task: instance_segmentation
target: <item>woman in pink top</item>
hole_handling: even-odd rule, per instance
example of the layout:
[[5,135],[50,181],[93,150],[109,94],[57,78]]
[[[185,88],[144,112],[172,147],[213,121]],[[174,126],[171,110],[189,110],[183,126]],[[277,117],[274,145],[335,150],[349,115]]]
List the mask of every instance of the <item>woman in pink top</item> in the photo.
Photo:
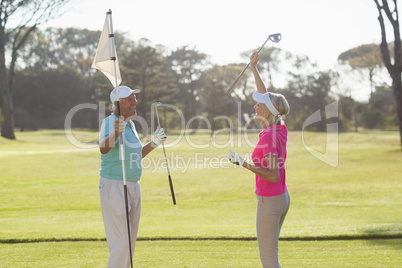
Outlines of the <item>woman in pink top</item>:
[[256,114],[255,118],[261,125],[263,129],[259,135],[259,140],[252,154],[252,158],[254,165],[248,163],[236,153],[229,151],[229,160],[234,163],[242,166],[255,174],[256,182],[255,191],[258,200],[256,222],[257,237],[261,262],[264,267],[281,267],[278,258],[278,244],[280,231],[290,204],[290,199],[286,184],[285,164],[286,156],[287,129],[281,116],[289,113],[289,106],[287,101],[283,95],[271,93],[267,92],[265,86],[260,77],[258,70],[256,66],[260,56],[256,52],[251,55],[250,66],[254,76],[258,92],[253,92],[253,99],[258,103],[254,106]]

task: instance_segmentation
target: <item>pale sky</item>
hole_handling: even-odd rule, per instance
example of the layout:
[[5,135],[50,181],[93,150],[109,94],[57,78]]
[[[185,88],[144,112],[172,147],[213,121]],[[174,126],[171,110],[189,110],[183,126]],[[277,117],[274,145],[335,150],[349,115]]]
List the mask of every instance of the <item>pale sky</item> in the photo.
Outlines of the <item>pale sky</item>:
[[380,42],[380,30],[377,18],[378,13],[373,0],[208,0],[145,0],[141,1],[119,0],[73,0],[74,6],[62,17],[52,20],[48,26],[86,28],[92,30],[102,30],[103,25],[107,10],[111,9],[113,13],[113,25],[115,31],[126,32],[129,38],[135,41],[141,38],[147,38],[154,44],[161,44],[171,49],[186,45],[194,47],[200,52],[208,54],[212,62],[216,64],[226,64],[246,61],[239,56],[242,52],[260,47],[269,35],[278,32],[282,34],[282,41],[276,44],[269,42],[265,46],[275,46],[298,55],[307,55],[323,69],[335,69],[337,65],[337,58],[340,53],[352,48],[363,44]]

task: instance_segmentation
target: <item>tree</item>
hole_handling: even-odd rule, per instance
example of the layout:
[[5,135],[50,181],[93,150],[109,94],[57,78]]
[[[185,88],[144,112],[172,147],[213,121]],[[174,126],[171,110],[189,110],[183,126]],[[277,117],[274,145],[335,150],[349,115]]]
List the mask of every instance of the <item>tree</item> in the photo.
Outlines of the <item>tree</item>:
[[[107,78],[101,72],[94,70],[91,66],[100,36],[100,31],[91,31],[86,29],[68,28],[64,29],[60,28],[47,28],[30,35],[25,44],[19,52],[22,64],[20,64],[19,69],[28,70],[41,70],[42,72],[67,66],[74,69],[84,76],[82,80],[84,91],[79,98],[80,102],[91,101],[98,103],[108,101],[112,86]],[[134,48],[134,42],[118,32],[115,32],[116,46],[118,56],[125,55]],[[97,115],[96,111],[92,111],[92,118],[90,127],[95,129],[99,127],[95,119]]]
[[[385,66],[392,79],[392,86],[395,98],[396,108],[399,126],[400,136],[400,145],[402,151],[402,81],[401,77],[402,69],[402,45],[400,31],[398,7],[397,6],[397,0],[387,1],[389,0],[374,0],[375,3],[379,12],[378,20],[380,25],[381,33],[381,37],[382,37],[380,46],[382,58]],[[390,52],[386,33],[384,17],[387,18],[393,29],[393,39],[394,37],[393,53]],[[393,61],[391,55],[394,54]]]
[[371,129],[375,128],[379,128],[383,130],[390,129],[394,128],[397,124],[397,120],[396,116],[395,105],[394,106],[395,101],[393,95],[392,89],[385,87],[377,87],[371,98],[368,104],[362,105],[361,124],[365,127]]
[[375,86],[374,85],[374,76],[377,70],[379,70],[384,66],[382,61],[380,48],[375,44],[365,44],[349,50],[344,52],[338,56],[338,61],[342,64],[348,63],[352,69],[352,70],[356,70],[363,71],[367,70],[371,88],[371,96],[373,95]]
[[356,108],[357,104],[355,100],[350,96],[340,94],[338,97],[339,111],[339,128],[341,131],[346,130],[344,131],[349,130],[351,122],[354,127],[354,131],[358,133],[358,122],[356,112]]
[[[71,67],[61,66],[58,68],[54,68],[47,70],[43,70],[32,68],[27,68],[16,73],[16,80],[13,87],[13,91],[15,108],[15,120],[16,126],[22,129],[29,128],[33,129],[42,128],[63,128],[66,115],[70,109],[80,103],[90,101],[89,97],[84,87],[83,78],[82,73]],[[77,114],[73,119],[73,124],[79,127],[90,128],[92,123],[88,118],[87,113],[92,111],[87,108]]]
[[[14,114],[12,88],[15,67],[18,57],[18,52],[24,44],[31,32],[35,31],[38,26],[59,14],[60,7],[69,1],[67,0],[10,0],[10,1],[0,1],[0,90],[2,98],[2,111],[4,118],[1,129],[1,135],[6,138],[15,139],[14,130]],[[7,71],[6,62],[6,44],[10,41],[11,45],[11,60]],[[19,16],[21,19],[16,27],[9,29],[7,22]]]
[[174,80],[174,73],[166,59],[163,55],[163,47],[152,47],[149,40],[143,39],[139,41],[138,46],[133,49],[121,58],[123,80],[132,88],[138,87],[141,91],[139,98],[138,110],[140,115],[146,119],[152,103],[156,101],[165,102],[172,102],[174,96],[177,91],[177,87]]
[[[328,104],[334,101],[330,95],[331,90],[335,83],[338,77],[337,73],[330,71],[318,71],[316,65],[310,62],[309,57],[299,56],[295,56],[293,65],[297,70],[288,73],[288,84],[281,92],[287,99],[291,107],[291,111],[286,121],[291,128],[299,130],[302,129],[303,124],[306,119],[306,116],[310,115],[319,110],[323,113],[325,112],[323,108]],[[326,122],[322,121],[319,121],[311,128],[320,131],[326,131]]]
[[188,48],[188,46],[183,46],[173,51],[168,57],[168,59],[171,63],[172,68],[176,75],[176,79],[179,89],[177,96],[180,101],[184,104],[184,114],[187,118],[191,118],[197,114],[198,114],[200,93],[203,83],[201,78],[204,71],[208,68],[207,55],[199,52],[194,48]]
[[[64,29],[60,28],[48,28],[42,31],[36,31],[35,34],[31,34],[27,40],[25,45],[21,48],[20,55],[21,60],[24,62],[24,67],[33,67],[38,69],[45,70],[52,68],[57,68],[60,66],[68,66],[76,68],[79,71],[85,76],[89,76],[96,71],[90,67],[93,61],[94,51],[96,51],[97,45],[99,39],[100,31],[92,31],[85,29],[68,28]],[[115,34],[117,38],[120,34]]]
[[[223,126],[228,120],[229,116],[234,114],[236,109],[236,105],[234,101],[231,96],[225,93],[226,86],[228,78],[225,68],[218,66],[214,66],[214,67],[204,72],[202,81],[206,81],[205,82],[200,94],[200,98],[203,105],[203,110],[205,113],[207,118],[211,125],[211,136],[214,131]],[[218,120],[220,116],[227,116],[224,118],[220,118],[223,120]],[[230,127],[230,125],[226,125],[226,127]]]

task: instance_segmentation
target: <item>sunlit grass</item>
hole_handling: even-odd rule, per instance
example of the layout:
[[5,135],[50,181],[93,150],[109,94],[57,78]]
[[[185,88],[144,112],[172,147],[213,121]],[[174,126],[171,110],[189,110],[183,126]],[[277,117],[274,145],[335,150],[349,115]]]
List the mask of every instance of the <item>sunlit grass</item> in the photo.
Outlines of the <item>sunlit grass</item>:
[[[337,241],[279,241],[279,256],[282,267],[293,268],[307,268],[314,267],[318,268],[359,267],[379,267],[390,268],[397,267],[402,261],[400,250],[401,239],[392,239],[388,240],[359,240]],[[137,241],[133,262],[134,267],[164,267],[168,268],[183,267],[240,267],[261,267],[258,252],[257,241],[218,241],[214,240],[200,241],[174,241]],[[5,268],[28,267],[106,267],[108,256],[106,241],[77,241],[75,242],[59,242],[0,244],[0,266]]]
[[[397,132],[345,133],[339,135],[339,164],[335,167],[330,166],[309,154],[303,147],[300,132],[289,132],[287,178],[291,199],[291,206],[281,237],[357,236],[362,237],[374,234],[391,236],[401,234],[401,200],[400,167],[402,155],[398,150],[399,137]],[[53,238],[104,238],[98,190],[100,157],[96,147],[97,132],[76,131],[82,142],[96,143],[93,150],[82,151],[68,142],[63,131],[49,131],[27,132],[18,133],[16,141],[0,139],[1,152],[0,184],[0,240],[37,240]],[[145,167],[141,181],[143,205],[139,237],[255,237],[255,213],[254,176],[247,171],[227,162],[227,149],[208,143],[223,144],[229,141],[233,143],[232,149],[246,156],[250,155],[259,134],[251,133],[247,139],[221,134],[211,138],[208,133],[183,137],[177,145],[166,148],[178,205],[172,205],[162,149],[157,149],[144,160]],[[320,146],[325,140],[325,133],[305,133],[305,144]],[[198,146],[189,146],[189,139]],[[24,147],[29,147],[31,154],[27,154]],[[170,136],[171,141],[179,136]],[[208,148],[194,148],[208,145]]]
[[[326,137],[324,133],[304,133],[304,144],[300,132],[290,132],[288,145],[287,180],[291,198],[291,207],[281,233],[280,258],[283,267],[393,267],[402,261],[397,247],[400,239],[381,240],[325,241],[289,241],[285,239],[332,239],[402,237],[400,166],[402,154],[399,150],[399,132],[341,133],[339,137],[338,165],[331,166],[307,152],[306,145],[324,155]],[[255,236],[255,221],[256,199],[254,193],[254,176],[244,169],[234,166],[227,161],[228,147],[249,158],[259,134],[254,132],[245,136],[221,134],[212,137],[209,133],[183,136],[170,135],[169,140],[178,142],[171,146],[167,143],[166,149],[178,205],[172,205],[162,148],[152,152],[144,161],[144,172],[141,180],[142,196],[142,211],[138,242],[134,259],[136,267],[259,267],[259,262]],[[45,130],[33,132],[18,132],[16,141],[0,139],[0,267],[104,267],[107,260],[107,250],[100,208],[98,188],[100,157],[97,147],[98,133],[73,130],[73,140],[60,130]],[[157,239],[233,239],[244,238],[252,241],[182,240],[143,241],[148,238]],[[11,244],[9,242],[49,241],[53,240],[62,242],[21,243]],[[102,240],[92,242],[83,240]],[[78,148],[77,144],[86,148]]]

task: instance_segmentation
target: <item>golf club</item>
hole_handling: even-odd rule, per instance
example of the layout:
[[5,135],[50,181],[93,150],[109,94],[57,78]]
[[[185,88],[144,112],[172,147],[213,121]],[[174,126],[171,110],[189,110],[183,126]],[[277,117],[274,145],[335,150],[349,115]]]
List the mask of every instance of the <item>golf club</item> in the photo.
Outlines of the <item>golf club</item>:
[[[164,148],[164,143],[162,140],[162,144],[165,160],[168,174],[168,178],[171,192],[173,203],[175,205],[176,205],[176,201],[174,192],[173,185],[170,173],[167,159],[166,155],[165,146]],[[156,108],[162,104],[160,102],[156,102],[152,104],[154,106],[156,114],[158,125],[160,127],[161,127],[160,122],[158,111],[158,108]]]
[[[268,37],[263,44],[259,49],[257,52],[258,54],[267,42],[269,40],[270,40],[275,43],[279,43],[277,42],[281,41],[281,34],[279,33],[275,33],[277,34],[272,34],[268,36]],[[240,79],[243,74],[249,66],[250,64],[250,62],[249,62],[229,88],[226,91],[227,94],[230,94],[234,89],[236,85]]]

